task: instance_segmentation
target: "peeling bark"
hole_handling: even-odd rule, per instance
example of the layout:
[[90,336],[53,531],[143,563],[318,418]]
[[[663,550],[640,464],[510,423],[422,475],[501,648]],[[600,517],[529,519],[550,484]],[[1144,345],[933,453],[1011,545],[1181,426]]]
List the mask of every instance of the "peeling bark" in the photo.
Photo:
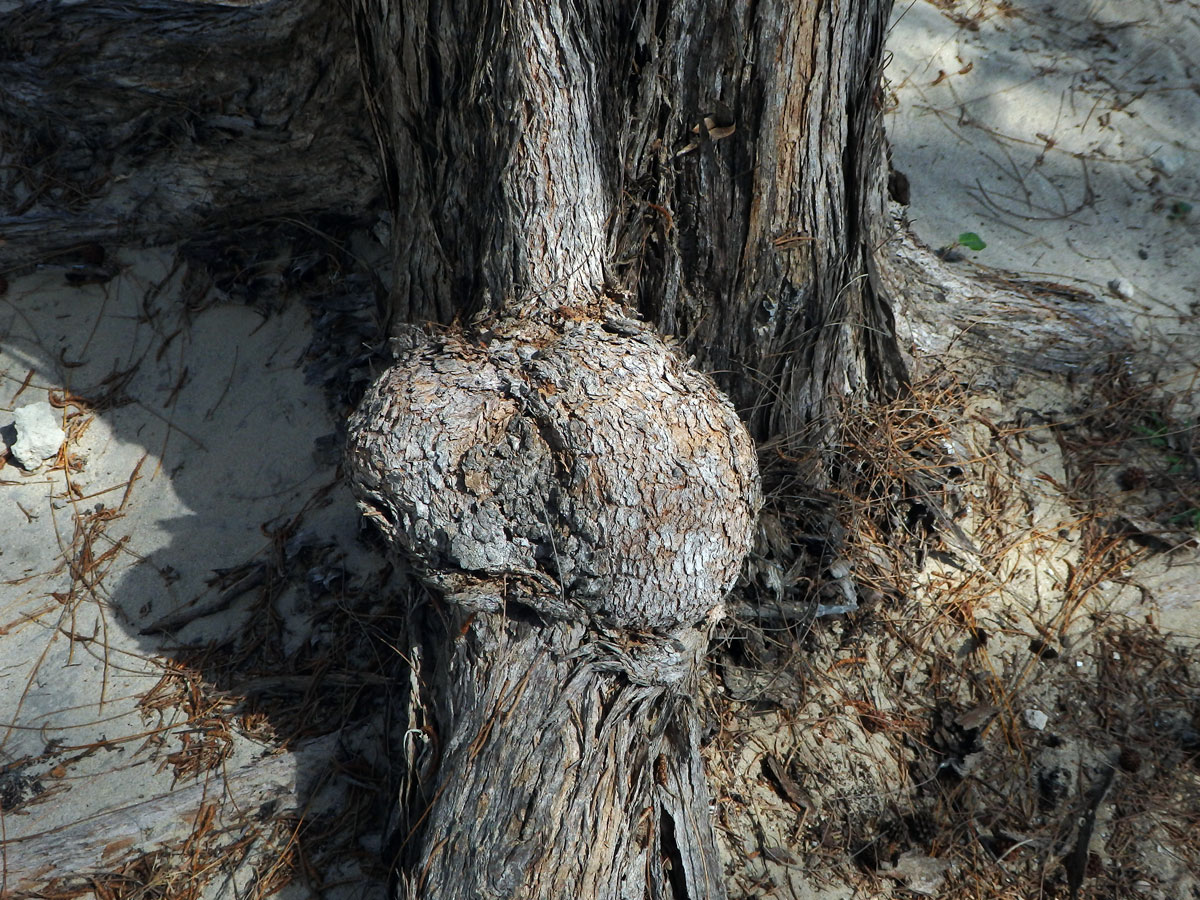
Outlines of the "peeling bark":
[[892,390],[905,379],[889,306],[874,275],[872,259],[883,209],[883,143],[878,75],[890,0],[797,4],[779,0],[749,4],[676,0],[612,3],[494,3],[481,12],[475,4],[437,0],[354,0],[355,30],[374,122],[385,157],[390,199],[408,226],[396,242],[395,322],[450,321],[481,311],[495,313],[512,297],[602,283],[624,294],[663,333],[677,335],[748,416],[755,437],[817,438],[812,423],[834,422],[850,395]]
[[350,424],[349,457],[357,490],[369,515],[416,563],[426,580],[472,612],[501,612],[516,603],[544,617],[594,621],[627,629],[668,629],[697,622],[719,608],[749,546],[758,502],[758,475],[753,447],[739,420],[708,379],[691,370],[652,333],[616,334],[597,321],[564,321],[540,327],[526,319],[471,344],[454,334],[410,348],[375,384]]
[[[412,215],[396,246],[395,306],[400,319],[475,315],[465,334],[410,340],[351,421],[350,466],[364,508],[428,582],[446,594],[459,638],[443,656],[438,731],[447,749],[427,810],[404,853],[400,894],[447,897],[718,897],[724,894],[698,753],[698,722],[689,700],[708,630],[749,546],[758,493],[755,458],[745,429],[706,379],[686,369],[658,337],[630,321],[619,300],[660,295],[668,278],[675,301],[657,310],[661,325],[698,296],[681,274],[687,251],[662,227],[664,257],[643,267],[654,226],[646,211],[673,219],[663,192],[712,165],[726,178],[728,161],[708,156],[715,136],[737,131],[726,111],[675,113],[659,91],[685,82],[654,59],[680,47],[700,56],[700,45],[670,32],[670,23],[699,16],[699,8],[619,10],[534,3],[497,4],[475,19],[443,5],[409,4],[398,21],[374,3],[356,7],[365,83],[379,86],[371,111],[386,154],[393,204]],[[783,111],[763,125],[747,112],[751,146],[784,147]],[[778,246],[764,230],[792,210],[783,202],[749,223],[755,247]],[[714,238],[698,220],[687,224],[693,241]],[[792,37],[800,22],[758,22]],[[620,123],[656,122],[636,135]],[[638,266],[621,258],[636,247]]]
[[724,873],[714,839],[709,791],[699,753],[699,720],[691,697],[707,641],[704,629],[681,634],[690,645],[653,646],[660,672],[666,660],[681,679],[668,685],[642,683],[647,665],[631,654],[649,647],[607,645],[579,625],[530,625],[487,615],[478,619],[448,653],[438,680],[449,687],[440,711],[449,737],[429,808],[411,838],[402,849],[398,897],[556,897],[607,898],[680,897],[715,898],[724,896]]
[[[905,379],[890,312],[873,269],[871,235],[883,206],[878,67],[890,2],[714,4],[701,2],[555,3],[509,0],[483,8],[457,2],[352,0],[356,39],[393,210],[407,227],[397,233],[392,304],[400,355],[351,421],[350,468],[366,513],[449,603],[451,646],[430,647],[441,659],[432,705],[446,754],[401,858],[400,895],[448,897],[721,897],[724,892],[697,754],[698,719],[688,701],[707,630],[747,548],[759,489],[749,438],[723,401],[621,306],[633,307],[713,369],[760,437],[818,444],[854,395],[893,390]],[[457,326],[446,336],[413,333],[400,324],[426,319]]]
[[376,382],[350,423],[349,466],[366,514],[451,604],[453,647],[434,646],[440,658],[439,737],[447,748],[421,824],[406,848],[401,895],[449,897],[720,897],[724,892],[698,745],[698,723],[692,699],[709,632],[752,541],[759,494],[756,458],[749,435],[709,379],[691,370],[652,332],[574,307],[554,316],[531,313],[501,320],[469,342],[462,335],[409,332],[397,363]]

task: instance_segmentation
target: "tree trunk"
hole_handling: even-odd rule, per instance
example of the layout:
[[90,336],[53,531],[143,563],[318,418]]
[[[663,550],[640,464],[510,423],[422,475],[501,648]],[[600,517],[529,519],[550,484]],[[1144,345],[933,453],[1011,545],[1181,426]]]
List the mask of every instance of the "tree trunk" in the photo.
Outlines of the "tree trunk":
[[872,268],[872,224],[882,209],[879,60],[890,3],[761,4],[717,10],[702,2],[590,4],[509,1],[489,5],[355,0],[355,33],[397,228],[392,304],[395,323],[430,320],[460,326],[443,338],[399,328],[398,358],[351,422],[350,468],[367,514],[448,600],[451,623],[432,694],[444,751],[437,781],[411,811],[415,820],[401,856],[400,895],[446,897],[721,897],[724,887],[698,754],[694,689],[707,631],[747,549],[759,489],[745,431],[706,382],[633,318],[633,308],[684,343],[736,399],[760,439],[820,441],[852,396],[895,389],[905,378],[891,318]]
[[650,331],[618,319],[590,318],[588,285],[555,293],[551,310],[534,301],[464,337],[411,334],[395,365],[378,380],[351,421],[348,460],[354,485],[368,516],[449,602],[451,632],[430,648],[441,662],[432,700],[444,755],[434,788],[410,810],[421,830],[405,848],[401,895],[441,897],[718,897],[724,893],[699,751],[694,684],[709,632],[752,540],[758,497],[757,464],[745,429],[708,379],[691,370]]
[[388,198],[407,226],[396,235],[395,321],[453,320],[500,307],[509,298],[574,284],[604,285],[628,298],[662,333],[677,335],[746,413],[757,438],[797,435],[831,415],[854,392],[892,389],[905,378],[888,303],[880,294],[871,256],[883,235],[883,143],[878,75],[890,0],[848,0],[819,4],[724,4],[693,0],[577,4],[493,3],[481,14],[470,2],[354,0],[355,28],[374,127],[383,148]]
[[[22,160],[5,186],[4,267],[23,265],[92,240],[158,240],[301,211],[363,209],[376,183],[365,161],[374,148],[395,224],[391,313],[398,357],[352,422],[349,463],[367,514],[447,599],[444,621],[427,629],[436,669],[427,701],[436,721],[441,770],[410,795],[400,857],[400,895],[448,897],[719,897],[725,894],[700,757],[695,682],[709,631],[752,537],[759,482],[750,440],[730,405],[659,336],[669,336],[725,389],[759,442],[820,444],[853,398],[894,390],[906,378],[889,305],[874,270],[873,252],[884,236],[879,65],[890,0],[717,4],[700,0],[596,2],[349,0],[341,11],[306,0],[235,9],[159,1],[138,7],[30,5],[4,15],[0,108]],[[136,168],[160,187],[138,196],[123,176]],[[406,322],[455,326],[414,332]]]

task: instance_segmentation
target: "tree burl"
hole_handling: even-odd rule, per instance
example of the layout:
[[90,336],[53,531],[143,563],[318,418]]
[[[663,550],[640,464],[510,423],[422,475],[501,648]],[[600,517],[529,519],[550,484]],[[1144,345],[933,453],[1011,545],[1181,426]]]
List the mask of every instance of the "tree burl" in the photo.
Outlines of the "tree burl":
[[454,602],[479,611],[530,608],[544,617],[632,630],[671,629],[717,615],[751,542],[759,500],[759,479],[753,443],[734,411],[709,378],[693,370],[653,332],[623,318],[614,307],[607,315],[582,314],[570,309],[511,316],[473,336],[412,331],[398,342],[396,363],[377,380],[350,423],[349,457],[355,489],[368,515],[427,580]]

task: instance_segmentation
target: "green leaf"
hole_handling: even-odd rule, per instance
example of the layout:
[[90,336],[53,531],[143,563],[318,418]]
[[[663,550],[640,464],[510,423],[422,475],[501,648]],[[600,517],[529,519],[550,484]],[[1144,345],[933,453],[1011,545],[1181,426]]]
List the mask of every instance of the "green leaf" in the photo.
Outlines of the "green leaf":
[[1166,437],[1169,430],[1168,426],[1155,416],[1150,416],[1149,420],[1153,425],[1134,423],[1130,429],[1145,439],[1150,446],[1160,449],[1166,449],[1169,445]]
[[973,232],[964,232],[958,236],[958,244],[974,251],[979,251],[983,249],[988,245],[981,239],[979,235]]
[[1190,528],[1193,530],[1200,531],[1200,509],[1192,509],[1169,517],[1168,522],[1178,527]]

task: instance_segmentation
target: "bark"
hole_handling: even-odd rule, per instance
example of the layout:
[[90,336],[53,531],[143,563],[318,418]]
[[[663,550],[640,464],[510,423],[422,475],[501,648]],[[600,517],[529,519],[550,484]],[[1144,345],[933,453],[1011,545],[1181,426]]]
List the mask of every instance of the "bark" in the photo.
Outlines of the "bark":
[[402,848],[398,897],[722,897],[725,876],[713,838],[709,791],[699,753],[698,721],[692,698],[698,659],[707,647],[703,632],[697,631],[689,647],[665,649],[680,680],[669,685],[641,682],[647,661],[629,658],[627,648],[604,646],[580,626],[526,624],[487,615],[452,648],[440,674],[449,687],[439,711],[450,735],[433,796],[417,831]]
[[159,243],[192,238],[200,231],[230,229],[244,222],[300,216],[316,211],[361,215],[378,194],[377,175],[348,22],[317,0],[231,7],[174,0],[144,0],[133,5],[111,2],[78,4],[30,3],[0,14],[0,159],[0,274],[48,260],[61,261],[83,245]]
[[618,319],[590,318],[581,304],[544,313],[535,303],[468,340],[410,332],[396,364],[377,381],[350,423],[349,467],[366,513],[449,601],[456,641],[438,647],[438,734],[447,749],[419,829],[405,855],[401,895],[448,897],[719,897],[724,893],[698,747],[698,721],[691,701],[709,630],[750,546],[758,503],[758,474],[752,443],[735,414],[707,378],[691,370],[649,330]]
[[699,724],[692,697],[705,639],[750,542],[759,486],[748,435],[706,378],[685,368],[663,341],[633,320],[633,306],[665,332],[681,333],[704,367],[716,368],[760,434],[812,441],[836,421],[850,395],[894,389],[904,378],[887,304],[877,293],[868,241],[881,161],[878,66],[889,3],[715,5],[695,2],[470,4],[353,2],[358,48],[398,230],[392,303],[395,323],[430,319],[458,326],[443,336],[398,328],[397,364],[377,382],[351,423],[348,461],[364,510],[448,603],[452,645],[430,648],[441,660],[430,704],[445,753],[401,854],[400,895],[442,897],[721,897],[724,890],[697,749]]
[[487,4],[484,12],[462,2],[355,0],[354,9],[365,82],[372,85],[371,116],[385,154],[389,196],[408,226],[396,241],[395,321],[451,321],[467,312],[496,311],[510,298],[601,282],[623,294],[664,333],[678,335],[747,414],[756,437],[813,435],[812,424],[832,420],[855,391],[891,390],[905,378],[888,303],[880,294],[872,260],[883,205],[878,67],[891,0],[860,0],[818,4],[675,2]]
[[887,242],[887,252],[880,255],[880,275],[895,303],[905,341],[931,360],[954,359],[971,362],[978,384],[1004,388],[1026,373],[1046,373],[1070,379],[1108,369],[1134,343],[1130,329],[1112,306],[1075,286],[1028,279],[1020,275],[977,265],[966,266],[946,263],[909,233],[899,233]]

